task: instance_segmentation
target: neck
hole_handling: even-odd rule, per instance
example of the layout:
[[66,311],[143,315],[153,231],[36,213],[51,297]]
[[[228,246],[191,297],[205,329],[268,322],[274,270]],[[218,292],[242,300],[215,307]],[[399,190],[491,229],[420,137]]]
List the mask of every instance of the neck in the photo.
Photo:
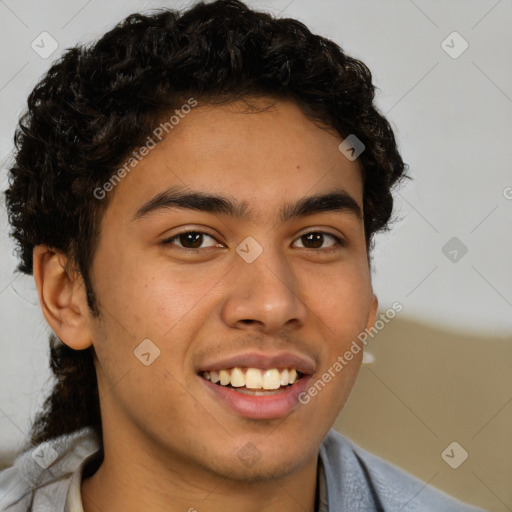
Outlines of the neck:
[[[103,440],[105,456],[100,468],[91,476],[83,480],[81,490],[84,512],[119,511],[128,512],[144,510],[155,512],[204,512],[219,512],[233,509],[234,503],[238,512],[306,512],[313,512],[315,508],[318,451],[293,472],[281,478],[261,479],[257,481],[231,480],[229,476],[215,474],[186,463],[147,446],[139,449],[127,440],[121,440],[117,432],[115,439],[105,431]],[[131,446],[128,451],[122,447]]]

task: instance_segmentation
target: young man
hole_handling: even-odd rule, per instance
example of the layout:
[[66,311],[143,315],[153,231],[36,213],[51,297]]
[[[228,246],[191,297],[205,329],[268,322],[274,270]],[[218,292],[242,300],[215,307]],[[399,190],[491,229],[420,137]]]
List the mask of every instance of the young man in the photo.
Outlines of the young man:
[[10,469],[0,474],[1,510],[130,511],[438,511],[475,510],[431,488],[330,430],[352,389],[363,356],[358,336],[374,324],[378,302],[372,290],[369,263],[373,234],[386,227],[392,208],[391,188],[405,173],[390,126],[374,107],[371,74],[362,63],[345,55],[335,43],[310,33],[302,23],[255,12],[235,0],[199,4],[183,14],[165,10],[151,16],[133,15],[90,47],[70,49],[33,91],[16,137],[18,150],[6,199],[23,271],[34,275],[43,312],[55,335],[51,339],[51,366],[58,382],[33,426],[31,444]]

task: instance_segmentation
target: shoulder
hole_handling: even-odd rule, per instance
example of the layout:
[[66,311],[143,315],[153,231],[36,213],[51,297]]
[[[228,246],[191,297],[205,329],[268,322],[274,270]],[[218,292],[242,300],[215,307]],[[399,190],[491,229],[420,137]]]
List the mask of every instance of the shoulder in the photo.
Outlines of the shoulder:
[[482,510],[463,503],[432,487],[381,458],[364,450],[334,430],[331,430],[321,445],[320,454],[326,476],[328,498],[331,511],[344,510],[381,510],[388,511],[399,510],[403,512],[477,512]]
[[73,474],[86,458],[100,450],[100,442],[92,428],[87,427],[71,434],[55,438],[25,451],[17,456],[12,466],[0,472],[0,510],[7,512],[25,512],[32,509],[49,510],[64,510],[64,505]]

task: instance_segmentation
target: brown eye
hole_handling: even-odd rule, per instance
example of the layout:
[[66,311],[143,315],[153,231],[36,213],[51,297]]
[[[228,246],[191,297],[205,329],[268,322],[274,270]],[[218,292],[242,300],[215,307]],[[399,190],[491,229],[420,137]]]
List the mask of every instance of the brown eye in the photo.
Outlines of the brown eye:
[[178,234],[162,242],[165,245],[175,245],[182,249],[196,250],[203,247],[203,245],[208,239],[212,241],[208,245],[204,246],[205,248],[209,247],[222,246],[212,236],[200,231],[186,231]]
[[[333,249],[337,246],[343,246],[343,241],[338,237],[329,233],[324,232],[320,231],[315,231],[304,234],[298,239],[302,243],[302,247],[308,249],[319,249],[323,248],[327,250]],[[329,238],[335,242],[327,246],[322,247],[323,245]]]
[[188,232],[178,235],[177,238],[181,245],[185,248],[196,248],[200,247],[203,241],[203,234],[196,232]]

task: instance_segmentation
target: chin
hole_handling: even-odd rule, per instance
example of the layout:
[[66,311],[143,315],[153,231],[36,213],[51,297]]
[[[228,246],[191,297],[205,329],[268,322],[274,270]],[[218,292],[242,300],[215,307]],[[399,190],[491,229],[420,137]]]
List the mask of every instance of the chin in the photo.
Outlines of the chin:
[[[242,481],[244,480],[257,482],[283,478],[293,473],[303,465],[311,456],[316,455],[315,446],[302,439],[298,439],[293,443],[286,442],[272,443],[266,442],[249,441],[236,451],[233,458],[229,464],[231,473],[230,478]],[[273,437],[271,433],[269,437]]]
[[299,459],[295,453],[293,459],[288,458],[281,460],[267,460],[263,457],[251,466],[242,464],[238,461],[229,468],[228,476],[232,480],[249,483],[264,482],[274,480],[282,479],[295,472],[301,466],[304,461]]

